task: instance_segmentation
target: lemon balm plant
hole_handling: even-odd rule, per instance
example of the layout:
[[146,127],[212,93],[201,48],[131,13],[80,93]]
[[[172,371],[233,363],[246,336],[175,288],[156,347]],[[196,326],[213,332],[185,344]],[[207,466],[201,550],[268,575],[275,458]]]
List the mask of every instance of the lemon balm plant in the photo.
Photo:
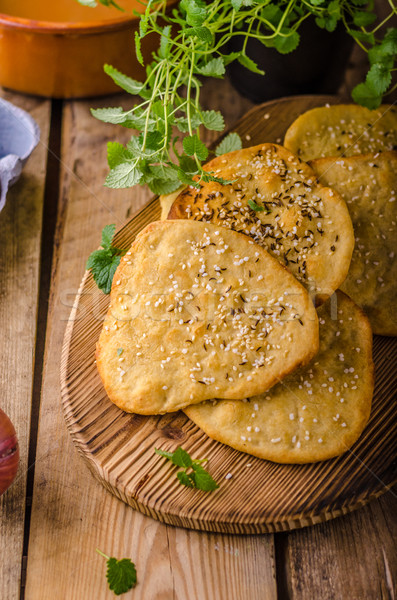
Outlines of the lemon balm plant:
[[[147,184],[154,193],[170,193],[183,184],[199,185],[199,181],[217,180],[214,174],[203,171],[202,164],[207,158],[209,151],[201,139],[200,131],[204,128],[221,132],[225,128],[221,112],[203,109],[199,100],[203,77],[223,78],[228,64],[236,60],[250,71],[265,75],[247,53],[248,40],[255,39],[285,55],[298,47],[300,40],[300,27],[308,18],[313,19],[319,28],[331,32],[341,23],[356,43],[368,53],[370,67],[365,80],[354,88],[352,95],[355,101],[371,109],[379,106],[384,96],[396,88],[393,79],[397,54],[397,28],[390,27],[392,17],[397,15],[397,2],[388,0],[389,12],[381,23],[377,17],[373,1],[361,0],[215,0],[182,0],[171,10],[166,10],[165,2],[149,0],[140,21],[139,33],[135,34],[135,49],[138,60],[143,64],[141,39],[155,32],[159,37],[159,46],[150,63],[145,65],[147,77],[144,82],[135,81],[108,65],[104,66],[106,72],[122,89],[140,98],[131,110],[115,107],[92,110],[93,115],[99,120],[137,130],[125,147],[115,141],[108,144],[108,160],[110,171],[105,184],[113,189]],[[238,134],[232,134],[223,139],[215,152],[221,154],[242,147]],[[240,51],[229,51],[231,38],[240,38]],[[117,7],[115,0],[98,0],[101,4]],[[96,7],[96,0],[80,0],[84,4]]]

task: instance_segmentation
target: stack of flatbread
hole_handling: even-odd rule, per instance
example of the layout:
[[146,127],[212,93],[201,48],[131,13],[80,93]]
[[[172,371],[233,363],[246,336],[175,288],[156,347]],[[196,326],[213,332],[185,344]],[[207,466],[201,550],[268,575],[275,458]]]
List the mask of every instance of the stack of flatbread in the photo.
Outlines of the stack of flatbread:
[[395,229],[394,196],[396,166],[397,114],[385,106],[378,112],[345,105],[312,110],[290,126],[283,146],[267,143],[218,157],[206,164],[206,170],[231,183],[201,182],[199,187],[189,187],[163,201],[169,219],[153,223],[140,233],[120,263],[113,280],[110,305],[97,347],[97,365],[109,398],[125,411],[148,415],[161,414],[181,409],[210,437],[249,454],[281,463],[302,463],[328,459],[346,451],[358,439],[369,417],[373,391],[372,332],[396,336],[394,305],[396,278],[394,255]]

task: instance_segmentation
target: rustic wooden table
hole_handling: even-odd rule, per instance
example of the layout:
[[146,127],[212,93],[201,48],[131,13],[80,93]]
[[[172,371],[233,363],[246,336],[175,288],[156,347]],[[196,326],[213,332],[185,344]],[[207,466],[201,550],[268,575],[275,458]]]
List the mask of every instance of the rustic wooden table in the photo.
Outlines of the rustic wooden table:
[[[113,221],[119,227],[148,201],[150,193],[143,189],[113,191],[102,186],[106,173],[106,141],[128,139],[129,131],[95,121],[88,112],[91,106],[107,106],[115,100],[60,101],[32,98],[3,91],[0,95],[31,113],[41,127],[41,142],[31,157],[18,183],[9,191],[7,205],[0,215],[0,328],[0,404],[14,422],[20,442],[21,460],[17,481],[0,499],[0,599],[9,600],[24,598],[28,600],[100,600],[114,597],[105,582],[105,560],[95,552],[96,547],[115,557],[131,557],[137,565],[139,586],[122,597],[138,600],[267,600],[289,598],[303,600],[352,600],[395,599],[397,588],[397,489],[352,514],[321,525],[273,535],[239,536],[195,532],[166,526],[136,512],[111,495],[95,481],[73,447],[61,410],[59,372],[63,335],[88,254],[97,247],[102,226]],[[221,108],[230,127],[252,104],[240,97],[226,82],[210,81],[202,95],[208,108]],[[361,74],[362,60],[359,55],[351,65],[342,91],[348,91]],[[119,97],[116,102],[129,103]]]

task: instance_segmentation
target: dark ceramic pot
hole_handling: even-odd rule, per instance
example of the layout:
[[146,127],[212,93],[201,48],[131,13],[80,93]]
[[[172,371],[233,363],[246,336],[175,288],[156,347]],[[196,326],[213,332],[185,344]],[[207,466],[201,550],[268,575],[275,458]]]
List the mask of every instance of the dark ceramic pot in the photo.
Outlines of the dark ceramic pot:
[[[290,54],[283,55],[273,48],[268,48],[255,39],[248,40],[247,55],[256,62],[261,69],[265,71],[264,76],[253,73],[235,61],[228,66],[228,73],[234,87],[243,95],[257,103],[283,96],[302,94],[332,94],[337,91],[343,80],[344,74],[351,52],[354,41],[346,32],[343,25],[339,25],[334,32],[330,33],[316,26],[314,19],[307,19],[298,30],[301,36],[299,47]],[[239,36],[230,41],[230,51],[237,51],[241,49],[242,42]]]

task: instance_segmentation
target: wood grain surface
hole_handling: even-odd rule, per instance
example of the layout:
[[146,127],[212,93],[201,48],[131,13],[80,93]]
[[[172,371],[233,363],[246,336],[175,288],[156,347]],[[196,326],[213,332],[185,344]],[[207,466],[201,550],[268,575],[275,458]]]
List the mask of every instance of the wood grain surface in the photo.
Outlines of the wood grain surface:
[[8,192],[6,206],[0,214],[0,277],[1,281],[0,298],[0,328],[1,334],[0,351],[0,405],[14,423],[20,446],[20,463],[16,481],[0,499],[0,599],[16,598],[19,593],[21,578],[21,560],[23,548],[26,487],[27,483],[28,457],[32,403],[34,352],[36,335],[39,277],[39,267],[44,189],[50,114],[50,101],[22,98],[13,93],[0,92],[0,96],[31,113],[41,127],[41,141],[29,159],[19,180]]
[[[393,370],[397,361],[397,340],[375,337],[374,358],[376,366],[376,388],[370,421],[359,441],[343,456],[326,462],[309,465],[279,465],[251,457],[211,440],[181,413],[155,417],[145,417],[123,413],[107,399],[94,364],[95,347],[109,300],[98,291],[90,276],[85,274],[67,328],[61,370],[63,402],[66,420],[75,444],[95,476],[114,494],[138,510],[167,523],[201,530],[241,533],[255,533],[290,530],[334,518],[357,508],[388,489],[396,480],[397,418],[395,407],[396,384]],[[239,132],[247,146],[267,141],[281,142],[285,131],[294,118],[309,108],[336,100],[329,97],[300,97],[268,103],[249,112],[233,129]],[[171,451],[181,444],[191,455],[209,458],[209,469],[221,487],[216,493],[208,494],[181,487],[170,466],[153,453],[156,446]],[[159,200],[153,199],[143,210],[125,225],[116,237],[116,244],[127,248],[142,227],[160,217]],[[224,480],[227,473],[232,473],[232,479]]]

